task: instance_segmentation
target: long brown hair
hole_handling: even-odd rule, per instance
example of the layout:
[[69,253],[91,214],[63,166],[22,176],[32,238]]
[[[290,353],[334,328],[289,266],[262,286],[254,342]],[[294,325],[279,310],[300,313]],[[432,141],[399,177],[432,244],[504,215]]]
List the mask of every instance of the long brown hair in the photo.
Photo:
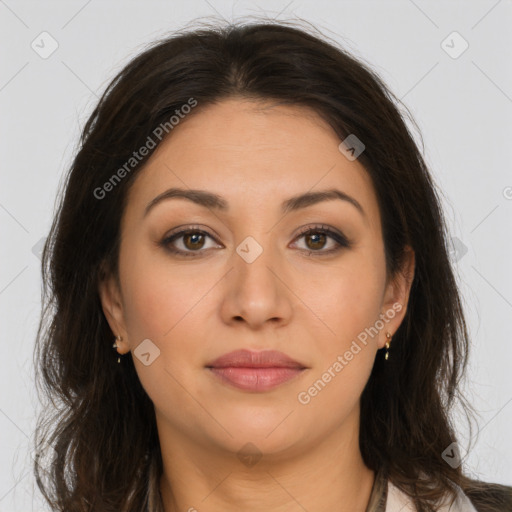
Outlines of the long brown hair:
[[[498,486],[476,482],[464,475],[461,464],[453,468],[441,455],[457,439],[449,413],[457,402],[471,419],[471,409],[459,391],[468,356],[468,335],[461,302],[449,256],[448,235],[436,186],[405,122],[406,117],[416,127],[411,115],[371,68],[325,37],[285,22],[268,22],[209,26],[181,31],[155,43],[136,57],[112,80],[85,125],[43,253],[43,309],[36,345],[36,382],[46,402],[37,424],[37,460],[34,468],[38,486],[53,510],[66,512],[149,511],[163,510],[158,491],[162,463],[153,405],[140,383],[131,357],[124,357],[120,365],[112,348],[114,338],[101,308],[97,285],[108,273],[118,277],[120,222],[130,186],[155,148],[131,168],[125,167],[135,150],[156,139],[154,130],[168,122],[173,113],[194,98],[197,112],[203,107],[230,97],[271,100],[284,104],[311,107],[331,125],[341,140],[353,133],[367,146],[358,159],[370,175],[377,194],[381,217],[388,277],[399,271],[405,245],[411,245],[416,255],[415,274],[406,315],[392,342],[389,360],[385,362],[380,350],[361,398],[360,450],[368,468],[385,471],[389,480],[413,498],[418,511],[435,510],[435,502],[458,485],[484,510],[498,510]],[[124,166],[123,178],[112,182],[112,176]]]

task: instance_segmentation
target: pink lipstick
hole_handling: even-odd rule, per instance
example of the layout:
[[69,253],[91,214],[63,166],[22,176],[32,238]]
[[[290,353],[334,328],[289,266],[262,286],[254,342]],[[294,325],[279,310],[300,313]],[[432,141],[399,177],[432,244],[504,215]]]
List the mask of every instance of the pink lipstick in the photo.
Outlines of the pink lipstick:
[[270,350],[255,352],[247,350],[238,350],[221,356],[206,366],[212,373],[224,381],[242,390],[259,392],[273,389],[299,375],[308,367],[292,359],[282,352]]

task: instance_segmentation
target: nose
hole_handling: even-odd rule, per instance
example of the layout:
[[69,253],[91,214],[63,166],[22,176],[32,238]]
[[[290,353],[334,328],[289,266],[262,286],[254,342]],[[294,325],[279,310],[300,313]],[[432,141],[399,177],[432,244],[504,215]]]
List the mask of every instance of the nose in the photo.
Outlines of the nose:
[[264,248],[255,259],[246,257],[242,249],[254,250],[254,246],[241,244],[237,253],[233,254],[233,267],[226,277],[227,283],[221,307],[221,315],[225,323],[245,322],[251,329],[260,329],[268,323],[278,325],[286,325],[292,319],[294,294],[287,283],[290,279],[275,253],[269,248]]

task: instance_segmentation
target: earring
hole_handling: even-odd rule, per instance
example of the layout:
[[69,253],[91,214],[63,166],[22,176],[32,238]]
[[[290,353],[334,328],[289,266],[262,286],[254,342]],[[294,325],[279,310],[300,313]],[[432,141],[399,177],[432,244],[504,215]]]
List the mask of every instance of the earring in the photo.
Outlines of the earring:
[[390,344],[392,337],[390,333],[388,331],[386,334],[387,340],[385,344],[386,350],[385,356],[385,360],[388,360],[389,354],[389,350]]
[[[117,341],[122,341],[123,338],[119,335],[117,335],[116,338],[116,342],[114,342],[113,347],[114,348],[118,348]],[[118,363],[120,363],[120,357],[119,355],[117,362]]]

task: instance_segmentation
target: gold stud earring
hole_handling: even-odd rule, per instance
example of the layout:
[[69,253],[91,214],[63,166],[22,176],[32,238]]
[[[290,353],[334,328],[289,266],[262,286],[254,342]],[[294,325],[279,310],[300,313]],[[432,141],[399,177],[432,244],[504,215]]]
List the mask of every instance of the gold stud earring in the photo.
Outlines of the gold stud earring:
[[385,344],[386,350],[385,356],[385,360],[388,360],[389,354],[389,350],[390,344],[392,337],[390,333],[388,331],[386,334],[387,340]]
[[[117,335],[116,338],[116,342],[114,342],[113,347],[114,348],[118,348],[117,341],[122,341],[123,338],[119,335]],[[120,363],[120,357],[119,355],[117,362]]]

